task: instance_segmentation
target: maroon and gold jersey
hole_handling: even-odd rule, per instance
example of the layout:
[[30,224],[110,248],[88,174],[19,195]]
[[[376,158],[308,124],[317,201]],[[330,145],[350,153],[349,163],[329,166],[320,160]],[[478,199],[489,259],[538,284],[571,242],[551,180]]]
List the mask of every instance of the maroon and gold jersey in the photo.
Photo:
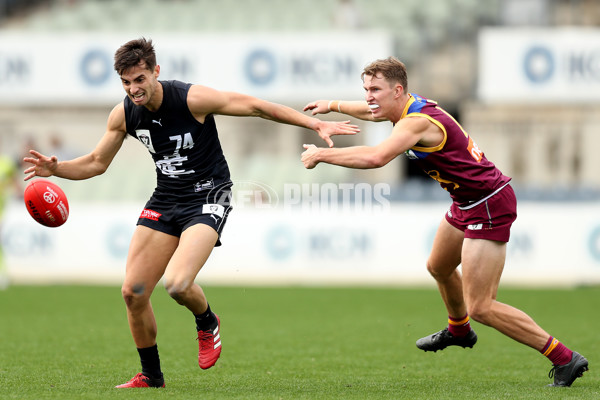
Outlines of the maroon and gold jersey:
[[449,192],[453,200],[460,206],[466,206],[489,195],[509,182],[512,179],[504,175],[493,163],[488,160],[472,139],[455,119],[433,101],[412,93],[404,110],[401,118],[419,117],[426,118],[440,128],[444,135],[444,140],[436,147],[425,147],[417,145],[406,151],[406,156],[432,178],[439,182],[442,187]]

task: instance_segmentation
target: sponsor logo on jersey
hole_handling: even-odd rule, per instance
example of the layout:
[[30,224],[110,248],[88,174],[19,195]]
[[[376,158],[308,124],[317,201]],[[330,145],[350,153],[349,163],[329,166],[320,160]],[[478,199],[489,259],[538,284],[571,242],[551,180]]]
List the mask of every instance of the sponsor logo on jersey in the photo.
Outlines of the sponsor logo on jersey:
[[483,153],[478,147],[471,137],[469,137],[467,150],[468,150],[470,154],[478,163],[481,162],[481,161],[483,157]]
[[158,220],[162,214],[152,210],[146,209],[144,209],[141,214],[140,217],[140,218],[153,220],[155,221],[159,221]]
[[204,190],[212,189],[214,186],[214,182],[212,178],[207,180],[198,182],[194,184],[194,191],[196,192],[200,192]]

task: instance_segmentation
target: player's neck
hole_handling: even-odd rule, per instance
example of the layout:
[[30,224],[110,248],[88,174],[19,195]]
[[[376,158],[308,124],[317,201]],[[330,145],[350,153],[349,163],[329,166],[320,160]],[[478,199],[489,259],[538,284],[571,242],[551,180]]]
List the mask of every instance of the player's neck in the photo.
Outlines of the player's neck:
[[400,121],[402,117],[407,104],[410,98],[411,97],[407,94],[404,95],[395,100],[396,104],[393,111],[390,115],[388,119],[393,123],[395,124]]
[[160,108],[162,104],[164,93],[162,83],[159,81],[157,81],[156,89],[152,96],[150,100],[145,106],[149,111],[154,112],[158,111]]

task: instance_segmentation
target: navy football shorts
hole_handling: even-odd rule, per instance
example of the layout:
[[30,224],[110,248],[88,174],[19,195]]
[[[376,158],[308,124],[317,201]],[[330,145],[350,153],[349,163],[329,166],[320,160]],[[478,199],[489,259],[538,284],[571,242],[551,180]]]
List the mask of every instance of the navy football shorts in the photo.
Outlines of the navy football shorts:
[[231,193],[229,189],[219,192],[219,196],[197,196],[190,195],[180,196],[171,194],[155,192],[147,203],[138,220],[137,225],[142,225],[167,234],[180,237],[183,231],[189,227],[198,224],[204,224],[213,228],[219,235],[216,246],[221,246],[221,234],[231,208]]

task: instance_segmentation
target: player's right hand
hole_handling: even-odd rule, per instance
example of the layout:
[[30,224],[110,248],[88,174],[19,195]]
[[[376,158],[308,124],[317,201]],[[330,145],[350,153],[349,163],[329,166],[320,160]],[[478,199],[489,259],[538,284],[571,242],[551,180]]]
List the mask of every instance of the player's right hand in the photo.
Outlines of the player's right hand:
[[34,150],[30,150],[29,153],[35,157],[26,157],[22,159],[26,163],[34,164],[26,169],[23,173],[27,175],[24,179],[26,181],[36,176],[41,177],[47,177],[52,176],[58,165],[58,160],[56,156],[48,157]]

